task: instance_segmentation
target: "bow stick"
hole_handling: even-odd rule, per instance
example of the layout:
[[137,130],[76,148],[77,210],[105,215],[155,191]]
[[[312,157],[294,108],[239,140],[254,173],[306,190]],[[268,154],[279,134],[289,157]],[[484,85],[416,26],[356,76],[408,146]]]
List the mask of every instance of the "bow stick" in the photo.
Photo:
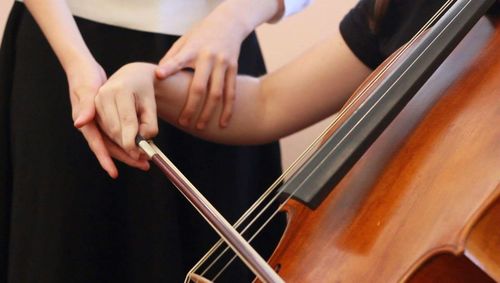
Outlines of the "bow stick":
[[241,259],[254,273],[258,278],[264,282],[273,283],[285,283],[279,276],[255,250],[213,206],[161,151],[152,141],[147,140],[140,136],[137,136],[136,143],[148,156],[187,199],[207,221],[213,228]]

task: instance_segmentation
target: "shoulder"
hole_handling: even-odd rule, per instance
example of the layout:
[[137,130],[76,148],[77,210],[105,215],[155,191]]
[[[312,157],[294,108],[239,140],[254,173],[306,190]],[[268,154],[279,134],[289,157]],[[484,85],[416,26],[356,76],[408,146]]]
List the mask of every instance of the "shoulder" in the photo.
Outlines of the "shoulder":
[[[340,30],[343,37],[347,44],[359,59],[372,69],[376,68],[379,64],[410,39],[434,14],[447,0],[361,0],[344,18],[340,25]],[[383,6],[383,12],[375,10]]]
[[353,52],[364,64],[373,69],[380,63],[381,59],[378,49],[377,37],[372,26],[372,16],[375,0],[362,0],[348,12],[341,22],[339,27],[341,35],[346,43]]

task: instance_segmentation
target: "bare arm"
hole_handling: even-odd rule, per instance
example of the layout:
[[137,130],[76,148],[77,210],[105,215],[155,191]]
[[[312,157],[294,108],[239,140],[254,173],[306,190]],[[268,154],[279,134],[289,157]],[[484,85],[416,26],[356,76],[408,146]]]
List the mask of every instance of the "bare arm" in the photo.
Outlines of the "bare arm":
[[[193,125],[185,130],[197,136],[221,143],[238,144],[254,144],[272,141],[295,132],[327,117],[338,111],[352,93],[370,72],[370,69],[360,62],[345,44],[339,33],[313,48],[296,60],[275,72],[258,79],[247,77],[238,77],[234,113],[231,123],[224,129],[218,128],[216,122],[212,120],[204,131],[196,130]],[[158,113],[160,117],[174,124],[176,112],[183,103],[182,89],[177,84],[177,96],[172,100],[174,91],[170,91],[165,85],[166,95],[162,96],[161,85],[157,93]],[[186,81],[190,78],[182,78]],[[174,100],[179,104],[175,105]]]
[[[192,122],[187,128],[177,123],[177,118],[184,104],[192,74],[182,72],[162,81],[155,80],[152,73],[155,65],[139,63],[126,66],[115,74],[103,88],[96,98],[98,112],[101,117],[101,126],[117,143],[129,150],[135,149],[134,138],[138,132],[148,137],[153,137],[157,133],[156,120],[156,107],[161,118],[194,135],[212,141],[228,144],[256,144],[269,142],[297,131],[322,119],[338,111],[351,94],[370,72],[369,68],[362,64],[346,45],[340,35],[336,33],[332,37],[313,48],[296,60],[275,72],[260,78],[238,76],[233,118],[231,122],[226,128],[219,128],[217,120],[211,119],[204,130],[198,130]],[[220,105],[216,111],[223,111]]]
[[37,22],[58,58],[66,74],[69,85],[73,119],[75,124],[81,131],[102,167],[113,177],[117,176],[118,172],[111,158],[110,153],[118,159],[138,168],[147,169],[147,163],[134,160],[100,133],[94,122],[95,110],[94,98],[98,90],[106,80],[106,75],[101,67],[95,60],[84,41],[65,1],[61,0],[25,0],[24,3]]
[[80,33],[65,1],[63,0],[48,0],[44,1],[34,0],[25,0],[24,3],[39,25],[66,72],[75,71],[76,67],[80,62],[91,63],[95,62]]
[[[178,40],[160,61],[156,74],[159,79],[164,79],[186,67],[190,67],[195,70],[194,74],[183,109],[179,114],[179,124],[188,125],[195,117],[197,121],[196,128],[203,129],[210,118],[214,115],[214,111],[218,104],[223,104],[223,109],[218,116],[221,127],[226,127],[232,114],[232,109],[235,96],[235,83],[238,67],[238,59],[242,42],[256,27],[266,22],[274,22],[281,18],[285,10],[285,0],[225,0],[199,24]],[[287,5],[296,4],[304,2],[304,0],[287,0]],[[201,109],[200,115],[194,116]]]

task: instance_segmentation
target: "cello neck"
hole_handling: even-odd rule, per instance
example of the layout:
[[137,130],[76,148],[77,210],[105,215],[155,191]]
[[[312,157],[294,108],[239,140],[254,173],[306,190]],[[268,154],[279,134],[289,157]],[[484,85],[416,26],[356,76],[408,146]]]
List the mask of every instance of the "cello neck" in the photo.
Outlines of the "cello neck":
[[378,84],[370,95],[356,111],[350,116],[343,123],[290,180],[281,187],[280,194],[290,195],[312,208],[318,207],[332,189],[347,173],[351,168],[418,91],[474,25],[488,10],[496,0],[457,0],[422,38],[408,48],[400,65],[392,69]]

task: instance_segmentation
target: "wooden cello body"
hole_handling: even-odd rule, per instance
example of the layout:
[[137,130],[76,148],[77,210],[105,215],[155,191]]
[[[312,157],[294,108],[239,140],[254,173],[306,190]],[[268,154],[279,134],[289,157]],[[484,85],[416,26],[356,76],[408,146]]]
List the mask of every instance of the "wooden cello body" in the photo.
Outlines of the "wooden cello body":
[[345,176],[316,208],[312,209],[293,199],[287,202],[284,208],[288,215],[288,225],[284,236],[269,263],[286,282],[438,282],[500,282],[500,21],[495,18],[482,18],[425,85]]
[[[290,178],[277,190],[273,199],[286,197],[281,204],[289,220],[284,235],[266,266],[272,269],[256,272],[261,264],[243,260],[261,280],[268,282],[464,282],[500,282],[500,55],[500,17],[481,17],[493,4],[495,0],[457,0],[433,26],[410,42],[373,73],[372,79],[363,84],[341,112],[339,123],[335,123],[327,139]],[[224,259],[227,250],[220,240],[186,277],[186,282],[210,282],[217,279],[233,261],[234,255]],[[253,206],[265,205],[264,210],[254,209],[244,215],[233,227],[250,242],[249,228],[273,202],[264,203],[263,198]],[[238,241],[230,247],[238,250]]]

